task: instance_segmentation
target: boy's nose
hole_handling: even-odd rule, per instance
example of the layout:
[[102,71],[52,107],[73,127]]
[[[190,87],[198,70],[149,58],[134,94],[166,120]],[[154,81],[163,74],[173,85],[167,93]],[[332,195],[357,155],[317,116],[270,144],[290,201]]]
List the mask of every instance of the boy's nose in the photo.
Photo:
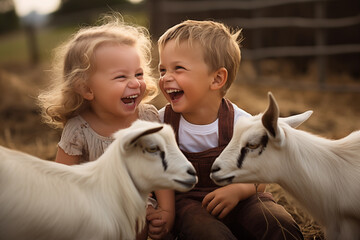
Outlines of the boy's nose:
[[166,72],[163,76],[160,77],[160,80],[166,82],[174,80],[174,79],[171,73],[170,72]]

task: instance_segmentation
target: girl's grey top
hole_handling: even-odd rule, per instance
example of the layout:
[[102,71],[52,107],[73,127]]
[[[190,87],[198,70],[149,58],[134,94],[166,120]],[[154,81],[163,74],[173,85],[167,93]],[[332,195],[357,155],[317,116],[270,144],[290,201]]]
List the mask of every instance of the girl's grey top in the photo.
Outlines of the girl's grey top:
[[[81,163],[95,160],[102,155],[107,147],[111,144],[114,139],[113,137],[106,137],[102,136],[97,133],[90,127],[89,123],[84,120],[80,115],[79,115],[67,121],[63,130],[61,138],[58,146],[64,150],[68,155],[76,155],[81,156]],[[139,119],[150,121],[155,121],[160,122],[157,109],[153,105],[147,104],[139,104]]]

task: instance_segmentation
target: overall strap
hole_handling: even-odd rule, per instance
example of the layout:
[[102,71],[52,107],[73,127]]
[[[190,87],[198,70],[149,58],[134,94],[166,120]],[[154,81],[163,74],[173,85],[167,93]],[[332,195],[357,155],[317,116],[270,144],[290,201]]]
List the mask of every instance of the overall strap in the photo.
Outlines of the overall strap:
[[218,116],[219,142],[219,147],[224,146],[225,146],[229,143],[231,139],[233,134],[234,120],[234,109],[230,100],[223,98],[222,101],[220,108],[218,112]]
[[164,119],[164,123],[169,124],[172,126],[175,133],[177,143],[179,143],[178,134],[180,119],[181,116],[180,113],[177,113],[172,110],[171,105],[172,104],[168,104],[165,106]]

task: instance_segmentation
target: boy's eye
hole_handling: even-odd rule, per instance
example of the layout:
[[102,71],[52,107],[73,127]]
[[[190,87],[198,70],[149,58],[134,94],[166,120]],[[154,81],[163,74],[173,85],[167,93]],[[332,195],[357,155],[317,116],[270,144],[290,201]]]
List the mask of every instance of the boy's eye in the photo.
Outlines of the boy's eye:
[[159,70],[160,76],[164,76],[166,71],[165,70],[165,69],[160,68]]

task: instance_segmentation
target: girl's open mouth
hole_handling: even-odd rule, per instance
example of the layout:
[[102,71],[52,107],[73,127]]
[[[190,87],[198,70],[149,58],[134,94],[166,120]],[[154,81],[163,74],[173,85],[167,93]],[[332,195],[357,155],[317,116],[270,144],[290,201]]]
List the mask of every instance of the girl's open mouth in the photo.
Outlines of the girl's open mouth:
[[127,97],[121,98],[121,100],[122,102],[127,105],[131,105],[135,104],[136,100],[139,95],[132,95]]
[[184,92],[184,91],[177,89],[168,89],[170,90],[166,90],[167,94],[170,96],[171,100],[175,100],[178,99],[183,96]]

